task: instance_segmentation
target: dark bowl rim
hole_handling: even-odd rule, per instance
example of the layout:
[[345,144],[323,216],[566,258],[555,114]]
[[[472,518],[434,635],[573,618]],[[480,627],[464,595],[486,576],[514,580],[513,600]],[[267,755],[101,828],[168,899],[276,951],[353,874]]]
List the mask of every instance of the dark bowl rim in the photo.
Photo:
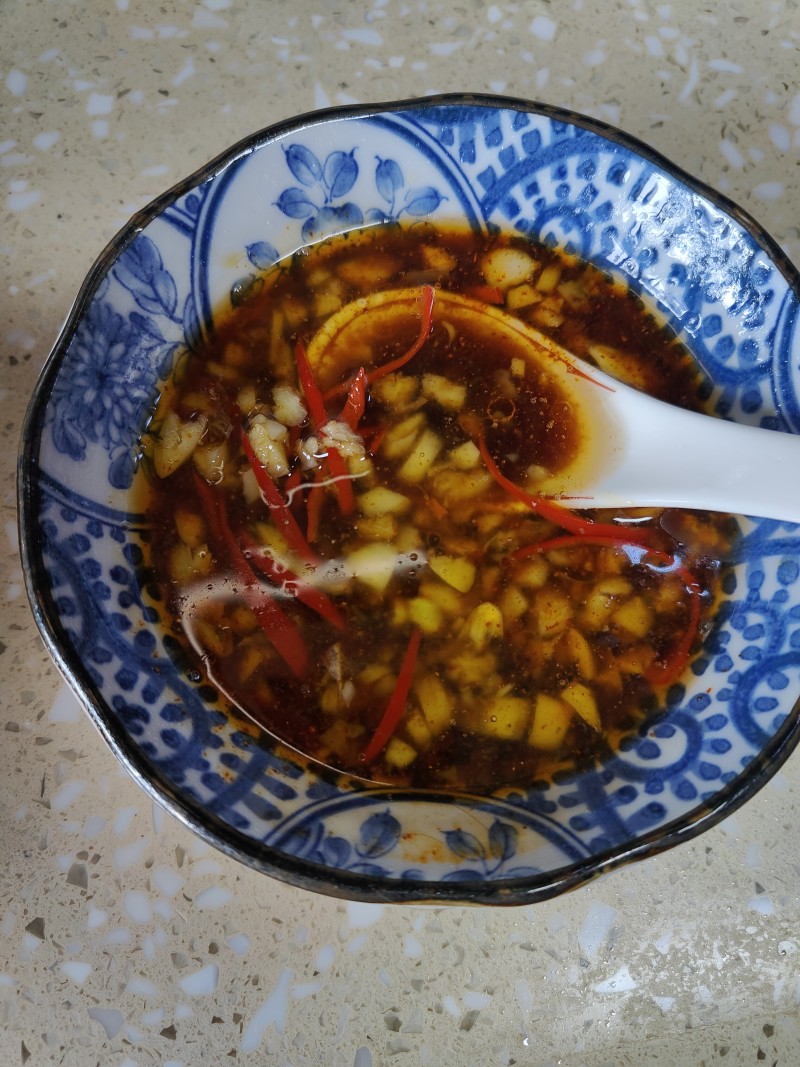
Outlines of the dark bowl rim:
[[459,92],[392,101],[317,109],[271,125],[244,137],[138,210],[108,242],[87,273],[35,385],[24,419],[17,468],[18,532],[27,595],[39,632],[53,661],[109,747],[139,786],[190,830],[223,853],[290,885],[339,898],[379,903],[525,905],[554,897],[629,863],[662,853],[718,824],[760,790],[787,760],[800,740],[800,698],[761,752],[733,780],[714,793],[713,800],[626,845],[617,845],[593,856],[536,877],[447,882],[380,878],[338,870],[279,852],[223,822],[197,802],[180,794],[143,755],[107,709],[107,703],[72,650],[62,643],[57,610],[47,590],[36,525],[39,484],[38,452],[50,388],[82,316],[111,265],[145,227],[175,201],[241,159],[286,134],[334,120],[441,107],[479,107],[526,112],[590,131],[646,160],[735,220],[772,262],[800,301],[800,273],[777,243],[749,213],[635,137],[603,121],[554,105],[509,96]]

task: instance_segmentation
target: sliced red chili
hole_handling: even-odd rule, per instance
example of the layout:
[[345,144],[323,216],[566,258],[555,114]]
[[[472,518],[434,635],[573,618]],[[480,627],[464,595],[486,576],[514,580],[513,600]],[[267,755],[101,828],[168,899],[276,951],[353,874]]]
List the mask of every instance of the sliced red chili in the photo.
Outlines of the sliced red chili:
[[[645,679],[653,685],[667,686],[678,680],[687,667],[691,652],[698,635],[702,609],[702,588],[696,576],[684,565],[678,564],[674,569],[674,573],[680,576],[689,595],[689,622],[680,639],[666,656],[652,664],[644,673]],[[655,550],[648,550],[648,556],[658,558],[665,564],[676,563],[676,558]]]
[[248,435],[242,426],[240,428],[240,436],[243,449],[256,479],[258,486],[279,530],[285,537],[290,547],[308,561],[316,561],[316,556],[307,541],[276,484],[256,454]]
[[298,627],[279,607],[248,562],[231,529],[221,494],[215,492],[200,475],[195,474],[196,486],[207,516],[211,517],[212,531],[218,535],[241,582],[240,594],[252,612],[273,646],[295,675],[299,678],[305,677],[308,670],[308,654],[306,646]]
[[363,758],[366,763],[371,763],[383,749],[395,731],[404,713],[407,699],[413,678],[422,633],[416,626],[412,631],[400,668],[396,683],[381,720],[373,736],[365,750]]
[[299,382],[304,393],[312,423],[317,430],[328,421],[328,415],[325,406],[325,401],[317,383],[307,357],[305,346],[299,340],[295,347],[295,361]]
[[431,332],[433,325],[433,312],[435,289],[427,284],[423,287],[422,302],[422,313],[420,330],[417,338],[408,350],[401,356],[371,371],[368,375],[368,381],[372,383],[397,370],[409,362],[422,348]]
[[564,360],[567,369],[567,373],[585,380],[598,387],[612,393],[616,391],[612,384],[598,381],[591,373],[589,369],[585,370],[573,363]]
[[253,567],[276,585],[285,589],[297,599],[341,631],[345,626],[345,619],[336,604],[323,592],[290,570],[277,563],[273,557],[259,545],[244,531],[240,531],[238,536],[243,548],[244,557]]
[[355,497],[351,477],[344,459],[336,449],[329,448],[327,458],[328,464],[338,499],[340,511],[344,515],[352,514],[355,508]]
[[[420,350],[429,336],[433,326],[433,311],[435,292],[433,286],[427,285],[422,288],[422,312],[420,330],[416,339],[404,354],[372,370],[367,373],[367,383],[371,384],[408,363]],[[325,393],[325,400],[340,396],[348,391],[352,380],[335,385]]]
[[375,429],[374,432],[361,435],[364,437],[368,452],[373,455],[378,451],[388,428],[385,424]]
[[[318,433],[328,420],[328,416],[324,399],[311,369],[304,346],[299,341],[295,347],[295,358],[299,381],[305,395],[314,428]],[[343,458],[335,448],[329,446],[327,457],[328,466],[334,482],[340,509],[343,515],[350,515],[355,508],[355,498],[349,472]]]
[[367,373],[362,365],[350,385],[345,403],[342,412],[341,419],[349,426],[351,430],[355,431],[364,413],[366,405]]
[[[582,536],[587,534],[616,538],[620,538],[623,528],[615,524],[598,522],[564,507],[553,500],[531,494],[526,491],[502,474],[489,453],[483,434],[478,434],[477,443],[487,469],[494,480],[512,496],[549,521],[574,534]],[[645,530],[625,530],[624,539],[632,543],[646,544],[649,539],[649,532]]]
[[428,496],[426,499],[426,503],[429,509],[436,518],[441,521],[447,517],[448,512],[444,505],[433,496]]
[[519,561],[533,555],[554,549],[583,546],[588,545],[613,547],[622,549],[629,548],[636,549],[640,554],[648,550],[640,542],[632,540],[628,534],[623,531],[617,536],[601,535],[591,532],[583,535],[573,534],[560,535],[524,546],[512,553],[510,558],[514,561]]
[[320,484],[323,479],[323,472],[321,468],[317,468],[314,481],[309,490],[306,509],[307,525],[306,535],[309,542],[313,544],[318,538],[320,518],[324,496],[322,488]]
[[284,481],[284,491],[286,495],[287,505],[291,507],[291,497],[292,491],[296,489],[300,484],[302,479],[302,472],[301,467],[297,464]]

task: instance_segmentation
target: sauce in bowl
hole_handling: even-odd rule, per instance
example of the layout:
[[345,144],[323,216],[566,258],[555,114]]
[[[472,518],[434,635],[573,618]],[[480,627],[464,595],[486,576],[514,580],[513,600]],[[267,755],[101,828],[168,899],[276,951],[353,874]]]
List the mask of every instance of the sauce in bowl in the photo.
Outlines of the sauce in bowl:
[[[278,264],[168,383],[145,436],[137,492],[154,525],[150,560],[170,610],[172,630],[231,706],[280,740],[329,767],[368,779],[431,788],[488,789],[530,781],[605,752],[655,708],[664,690],[688,669],[717,592],[720,569],[737,527],[730,517],[709,513],[618,512],[572,512],[547,498],[548,479],[581,464],[602,462],[593,411],[577,409],[568,389],[524,339],[527,323],[602,370],[679,406],[698,409],[698,373],[688,353],[638,299],[595,269],[567,255],[510,236],[487,236],[420,226],[376,228],[328,241]],[[497,308],[516,316],[521,328],[501,328]],[[666,531],[681,528],[681,543]]]

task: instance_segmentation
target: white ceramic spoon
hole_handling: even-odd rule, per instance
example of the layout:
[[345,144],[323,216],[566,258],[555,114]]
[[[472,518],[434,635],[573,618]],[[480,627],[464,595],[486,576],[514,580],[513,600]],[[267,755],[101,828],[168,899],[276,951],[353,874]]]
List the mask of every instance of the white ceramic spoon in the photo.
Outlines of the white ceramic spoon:
[[[587,393],[587,400],[601,408],[613,427],[607,444],[609,461],[585,486],[569,488],[562,502],[570,506],[629,507],[648,505],[709,510],[800,522],[800,435],[747,426],[689,411],[655,399],[592,368],[588,371],[598,384],[584,383],[579,387]],[[563,361],[575,358],[564,352]]]
[[[482,332],[507,366],[513,357],[523,357],[536,373],[556,378],[584,438],[574,462],[525,488],[550,496],[571,507],[626,507],[653,506],[711,510],[800,522],[800,435],[756,428],[690,412],[648,396],[581,361],[546,336],[500,308],[457,294],[437,289],[433,307],[434,323],[448,323],[456,332],[462,326]],[[341,374],[343,366],[357,367],[368,349],[367,337],[375,328],[374,316],[380,316],[382,330],[408,326],[409,316],[419,323],[421,301],[419,288],[381,291],[347,305],[331,317],[311,341],[307,357],[322,378]]]

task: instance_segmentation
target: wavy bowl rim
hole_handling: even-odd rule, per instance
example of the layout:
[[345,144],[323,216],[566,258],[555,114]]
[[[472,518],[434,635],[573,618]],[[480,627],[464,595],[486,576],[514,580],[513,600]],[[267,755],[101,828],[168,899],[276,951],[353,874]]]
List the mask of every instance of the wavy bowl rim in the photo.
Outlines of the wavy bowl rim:
[[[800,741],[800,696],[764,749],[730,782],[715,793],[711,803],[701,803],[686,814],[632,841],[535,877],[445,882],[354,874],[291,856],[242,833],[175,789],[145,758],[111,714],[106,701],[72,650],[62,645],[58,612],[47,589],[35,535],[39,481],[38,454],[44,416],[50,397],[50,387],[85,311],[111,265],[149,223],[183,195],[284,134],[337,120],[444,107],[466,106],[526,112],[587,130],[640,156],[729,216],[745,231],[781,273],[800,303],[800,273],[779,245],[750,213],[636,137],[607,123],[567,108],[511,96],[457,92],[393,101],[339,106],[314,110],[274,123],[242,138],[143,206],[110,239],[87,272],[37,379],[24,419],[17,464],[18,535],[25,587],[36,625],[49,655],[110,749],[138,786],[192,832],[224,854],[289,885],[343,899],[377,903],[521,906],[555,897],[625,865],[660,854],[720,823],[759,791],[778,772]],[[437,803],[458,801],[458,796],[436,796]],[[434,795],[414,793],[419,802]]]

